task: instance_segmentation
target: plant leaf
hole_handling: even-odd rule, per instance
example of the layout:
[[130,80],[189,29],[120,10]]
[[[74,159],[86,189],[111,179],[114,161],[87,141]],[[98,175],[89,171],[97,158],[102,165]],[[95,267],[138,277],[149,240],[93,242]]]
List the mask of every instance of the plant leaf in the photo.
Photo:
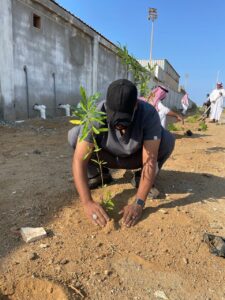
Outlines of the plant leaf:
[[81,120],[70,120],[69,122],[74,125],[80,125],[81,124]]
[[92,128],[95,134],[99,134],[100,133],[98,129],[96,127],[92,126]]

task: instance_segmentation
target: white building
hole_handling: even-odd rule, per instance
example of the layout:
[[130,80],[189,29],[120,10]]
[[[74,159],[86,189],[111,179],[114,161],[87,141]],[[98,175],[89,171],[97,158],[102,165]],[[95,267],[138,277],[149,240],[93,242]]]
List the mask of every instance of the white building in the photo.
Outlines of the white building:
[[[184,96],[185,92],[183,89],[180,89],[179,82],[180,76],[167,59],[161,59],[159,60],[152,60],[150,64],[151,67],[155,66],[154,74],[155,76],[152,81],[151,86],[160,85],[160,84],[166,87],[169,91],[168,95],[164,101],[165,105],[166,105],[171,108],[176,107],[177,109],[181,109],[182,108],[181,103],[181,98]],[[138,60],[139,62],[142,66],[147,67],[149,60]],[[189,108],[193,107],[192,106],[192,102],[190,99],[190,104]]]

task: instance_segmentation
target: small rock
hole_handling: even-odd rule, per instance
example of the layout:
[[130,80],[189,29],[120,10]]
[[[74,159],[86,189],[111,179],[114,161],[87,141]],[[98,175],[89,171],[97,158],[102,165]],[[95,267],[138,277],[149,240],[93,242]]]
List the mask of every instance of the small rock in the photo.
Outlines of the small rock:
[[60,264],[64,265],[68,263],[70,261],[67,259],[62,259],[60,262]]
[[108,270],[105,270],[104,273],[107,277],[108,276],[112,273]]
[[98,272],[93,272],[92,275],[95,276],[101,274]]
[[22,227],[20,230],[21,235],[23,239],[26,243],[31,242],[33,242],[43,238],[47,236],[47,234],[43,227],[34,228],[30,227]]
[[183,262],[186,264],[190,263],[189,262],[187,258],[183,258]]
[[168,298],[164,292],[165,291],[163,291],[157,290],[159,291],[155,291],[154,296],[157,298],[161,299],[168,300]]
[[160,212],[164,214],[168,214],[168,211],[163,209],[159,209],[159,213]]
[[30,253],[28,257],[30,261],[31,260],[35,260],[39,258],[38,254],[35,252],[31,252],[33,253]]
[[50,246],[47,244],[40,244],[39,247],[42,248],[48,248]]

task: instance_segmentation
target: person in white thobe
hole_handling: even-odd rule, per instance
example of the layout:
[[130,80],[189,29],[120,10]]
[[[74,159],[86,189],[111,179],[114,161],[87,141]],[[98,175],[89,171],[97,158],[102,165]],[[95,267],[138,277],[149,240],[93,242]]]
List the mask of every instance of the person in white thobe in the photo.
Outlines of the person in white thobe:
[[225,91],[223,87],[222,83],[217,83],[216,89],[213,90],[210,95],[211,109],[210,117],[210,121],[211,123],[218,122],[220,119],[223,109],[225,95]]

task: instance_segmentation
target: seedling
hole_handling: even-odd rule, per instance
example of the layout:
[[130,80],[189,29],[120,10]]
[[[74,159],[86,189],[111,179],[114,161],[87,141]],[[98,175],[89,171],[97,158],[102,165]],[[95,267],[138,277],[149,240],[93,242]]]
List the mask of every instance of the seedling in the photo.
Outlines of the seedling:
[[208,128],[207,124],[203,121],[202,120],[199,124],[199,130],[202,131],[206,131]]
[[[98,165],[99,170],[101,178],[102,188],[104,187],[103,174],[103,166],[107,164],[106,162],[100,159],[99,154],[101,150],[97,143],[96,136],[104,132],[109,131],[105,124],[106,116],[105,112],[99,111],[97,107],[97,101],[101,95],[99,93],[95,93],[95,94],[88,97],[84,88],[81,85],[80,89],[81,99],[79,105],[73,113],[73,116],[77,116],[78,120],[74,120],[76,124],[80,124],[82,126],[82,130],[81,135],[79,139],[80,141],[84,141],[88,135],[91,135],[93,143],[93,148],[88,149],[88,151],[83,158],[85,160],[93,151],[95,155],[95,158],[91,158],[92,161]],[[112,200],[111,194],[109,191],[102,200],[101,205],[107,210],[114,210],[114,204]]]
[[102,200],[101,204],[103,208],[104,208],[106,212],[112,211],[114,209],[115,205],[112,199],[112,196],[110,191],[108,191],[105,196],[106,197],[102,198]]

